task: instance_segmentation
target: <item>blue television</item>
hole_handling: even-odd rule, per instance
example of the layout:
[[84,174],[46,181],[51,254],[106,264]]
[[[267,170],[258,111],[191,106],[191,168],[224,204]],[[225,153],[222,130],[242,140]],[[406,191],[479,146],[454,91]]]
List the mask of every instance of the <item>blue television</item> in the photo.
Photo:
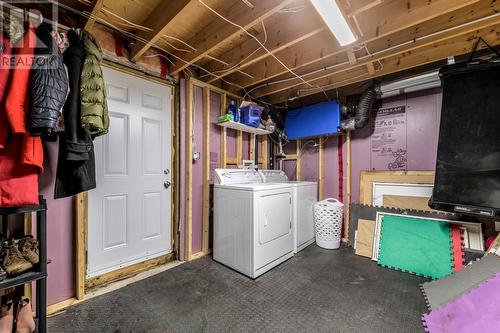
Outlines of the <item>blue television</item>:
[[314,137],[324,135],[338,134],[340,122],[340,105],[337,100],[325,102],[316,104],[295,109],[288,110],[285,121],[285,132],[289,140],[299,139],[309,137]]

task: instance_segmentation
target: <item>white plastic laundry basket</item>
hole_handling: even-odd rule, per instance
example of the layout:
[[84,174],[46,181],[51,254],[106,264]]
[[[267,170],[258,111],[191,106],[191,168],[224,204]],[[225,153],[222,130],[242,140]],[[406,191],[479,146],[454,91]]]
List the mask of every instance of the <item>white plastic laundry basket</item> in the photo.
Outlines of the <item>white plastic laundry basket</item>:
[[344,204],[333,198],[328,198],[313,205],[316,242],[316,244],[321,247],[327,249],[336,249],[340,247],[341,237],[341,232]]

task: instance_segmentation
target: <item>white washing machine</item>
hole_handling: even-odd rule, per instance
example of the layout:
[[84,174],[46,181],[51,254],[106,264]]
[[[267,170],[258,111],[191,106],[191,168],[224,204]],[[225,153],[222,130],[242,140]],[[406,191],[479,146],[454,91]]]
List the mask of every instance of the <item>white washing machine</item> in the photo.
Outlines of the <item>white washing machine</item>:
[[285,173],[279,170],[260,170],[259,172],[262,178],[265,183],[286,183],[292,186],[292,226],[294,237],[294,253],[297,253],[315,241],[315,237],[313,211],[313,206],[318,200],[318,182],[300,181],[290,181]]
[[290,185],[284,183],[278,184],[269,184],[263,183],[259,173],[253,170],[233,169],[215,169],[216,176],[214,188],[214,226],[213,259],[252,278],[256,278],[262,274],[293,256],[292,209],[292,189]]

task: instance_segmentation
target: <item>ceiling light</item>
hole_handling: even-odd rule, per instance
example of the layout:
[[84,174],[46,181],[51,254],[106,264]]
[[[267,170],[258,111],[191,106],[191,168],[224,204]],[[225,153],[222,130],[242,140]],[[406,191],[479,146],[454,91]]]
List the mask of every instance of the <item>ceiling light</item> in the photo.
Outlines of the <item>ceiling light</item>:
[[341,46],[344,46],[352,43],[357,40],[347,23],[345,18],[339,8],[335,0],[311,0],[313,5],[325,23],[331,31]]

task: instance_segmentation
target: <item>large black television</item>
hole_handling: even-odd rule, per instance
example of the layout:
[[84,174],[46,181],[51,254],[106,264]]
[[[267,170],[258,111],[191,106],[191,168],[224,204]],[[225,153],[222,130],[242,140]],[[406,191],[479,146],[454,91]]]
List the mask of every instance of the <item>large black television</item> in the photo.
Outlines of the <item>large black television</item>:
[[443,96],[435,178],[433,194],[428,204],[433,208],[457,213],[470,214],[489,217],[500,217],[500,57],[489,61],[477,62],[470,62],[442,67],[440,71],[443,89]]

